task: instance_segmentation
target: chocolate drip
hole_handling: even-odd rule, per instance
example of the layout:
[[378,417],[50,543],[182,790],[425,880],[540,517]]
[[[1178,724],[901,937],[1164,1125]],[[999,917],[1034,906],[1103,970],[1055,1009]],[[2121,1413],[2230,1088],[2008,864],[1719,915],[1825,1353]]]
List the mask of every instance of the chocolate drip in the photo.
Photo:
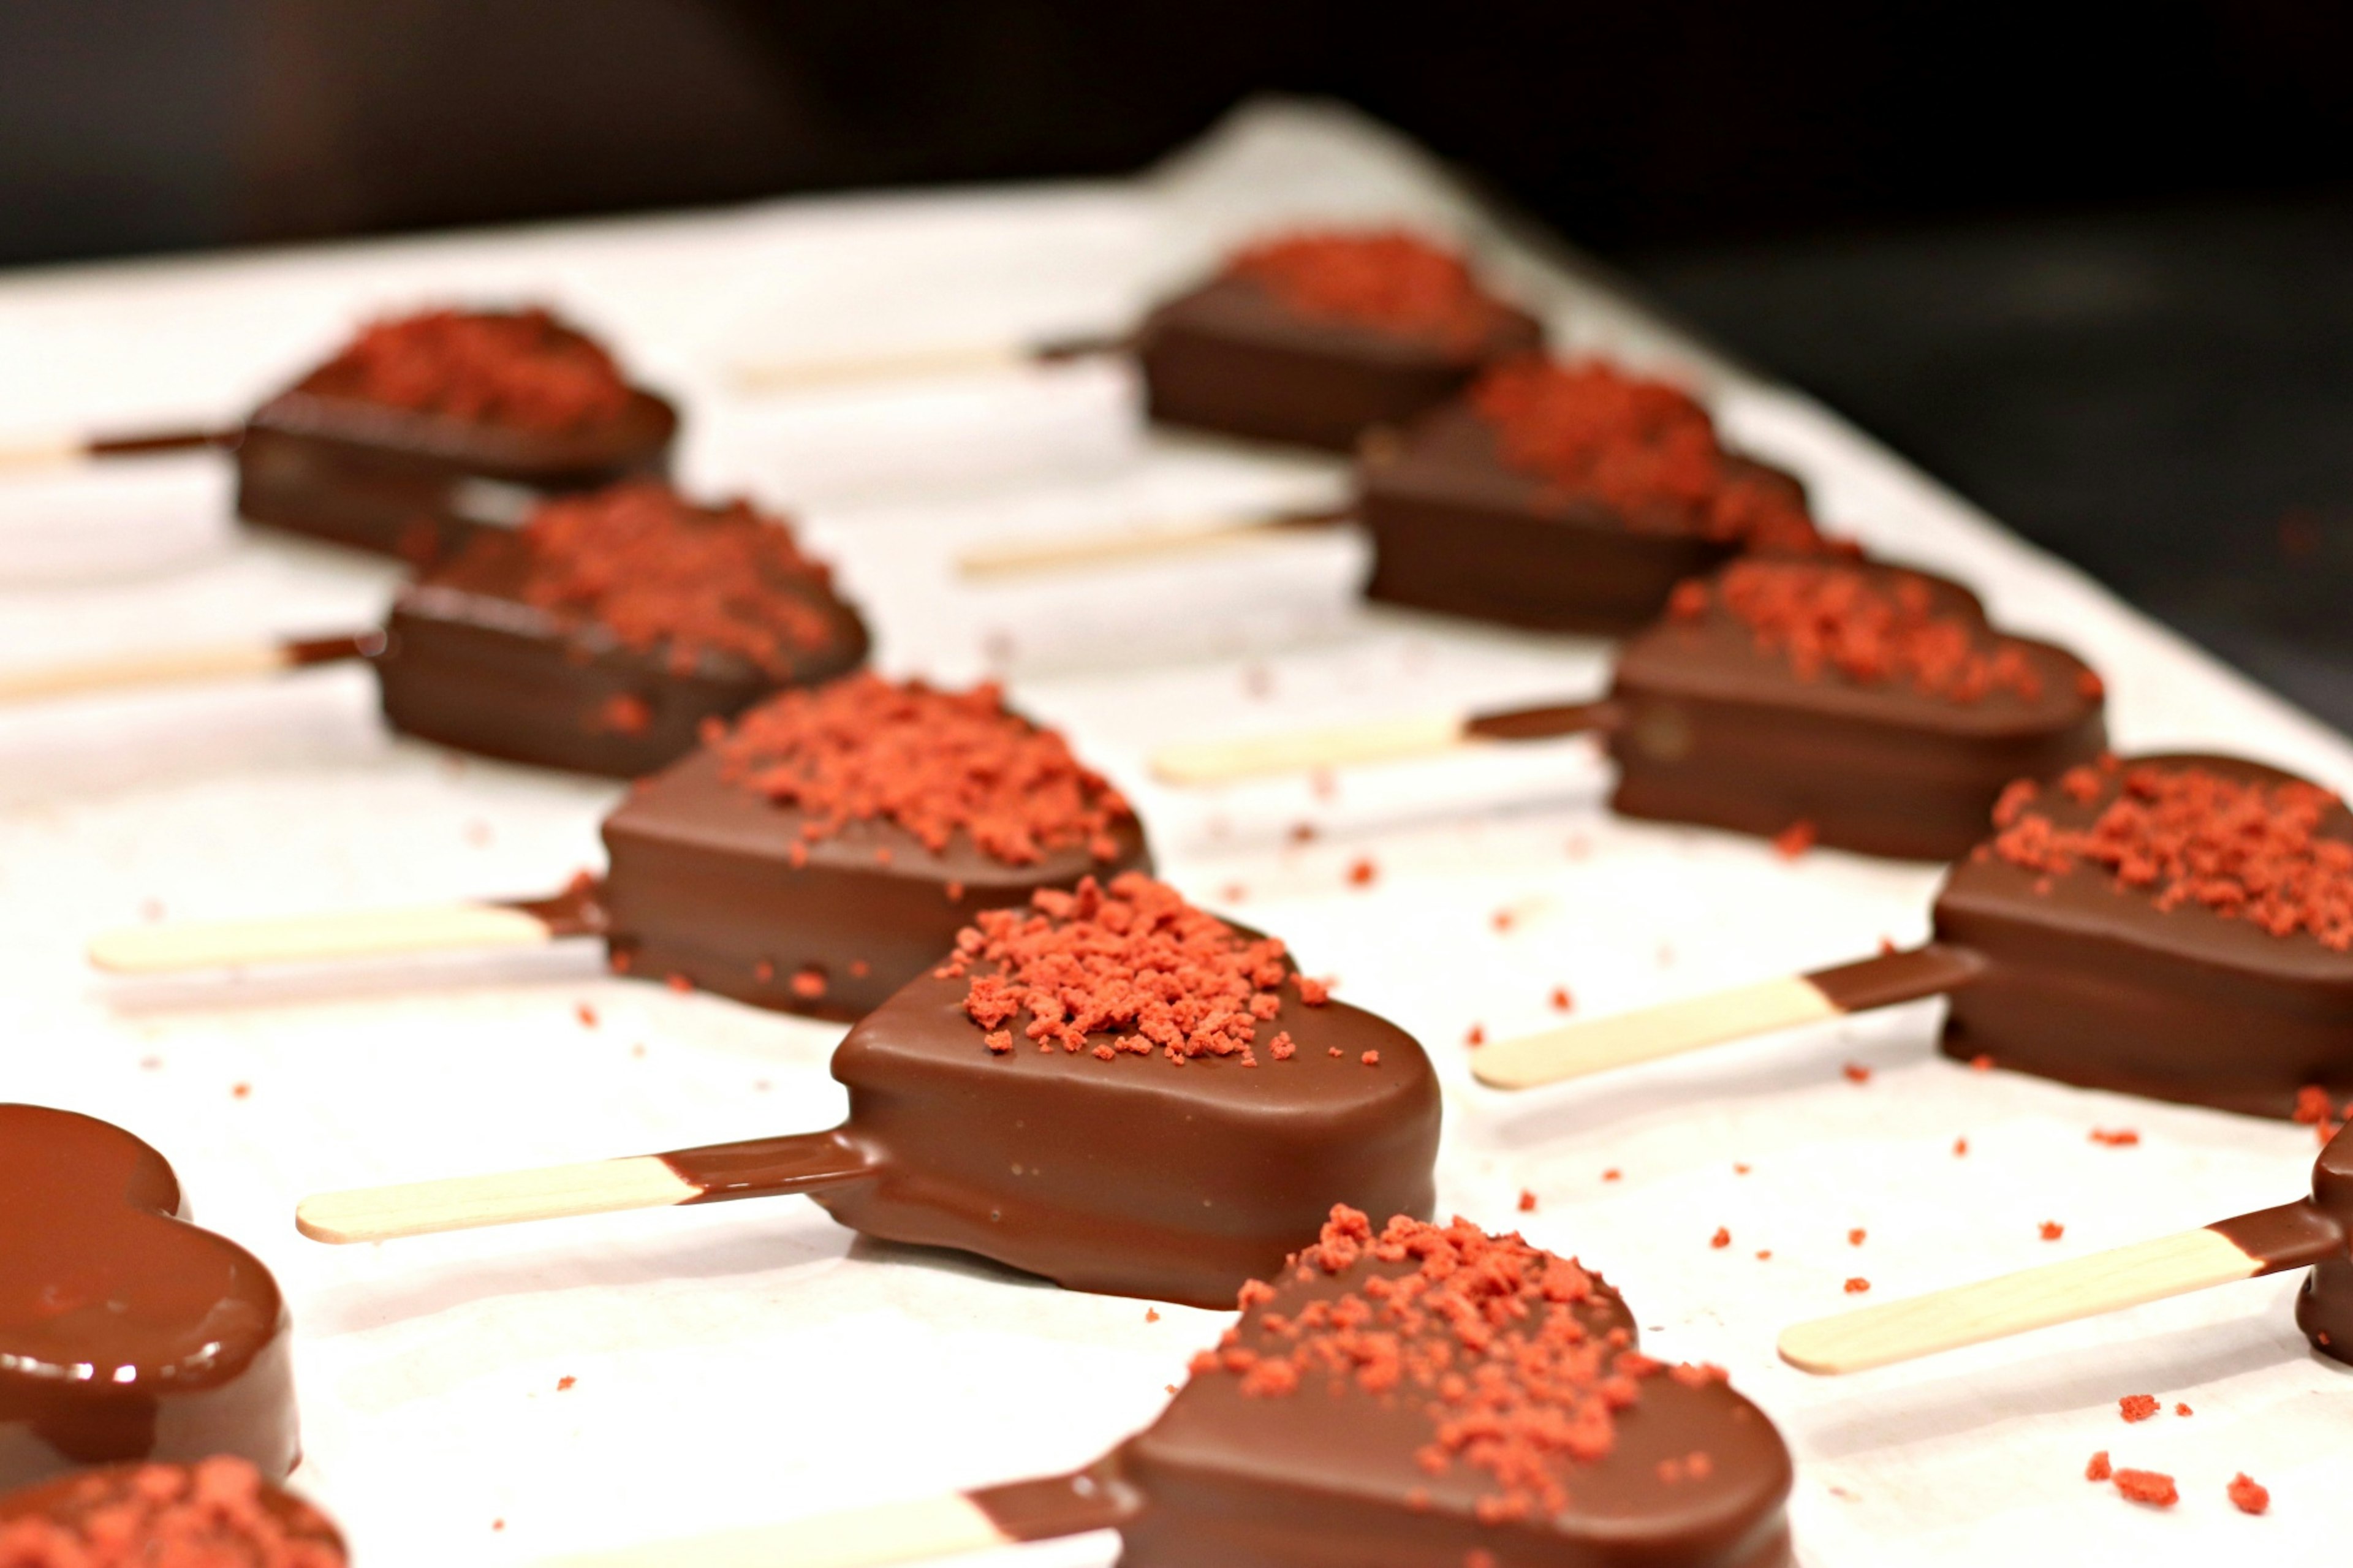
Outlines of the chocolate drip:
[[813,1193],[871,1178],[880,1168],[871,1156],[844,1129],[824,1132],[785,1135],[673,1151],[657,1156],[682,1179],[702,1189],[701,1195],[686,1201],[691,1205],[763,1196]]
[[1464,735],[1503,741],[1549,739],[1587,732],[1609,733],[1623,722],[1622,710],[1610,700],[1584,703],[1531,707],[1474,714],[1463,722]]
[[289,639],[280,645],[287,665],[297,668],[353,659],[375,660],[387,650],[387,636],[381,629],[364,632],[305,639]]
[[1965,949],[1932,943],[1915,950],[1880,954],[1873,958],[1808,973],[1804,977],[1842,1013],[1855,1013],[1945,994],[1973,981],[1984,969],[1983,961]]
[[501,906],[516,910],[542,921],[552,937],[602,936],[608,931],[611,921],[604,901],[604,883],[583,875],[561,892],[543,899],[501,900]]
[[1006,1537],[1016,1542],[1046,1540],[1124,1525],[1135,1517],[1143,1506],[1143,1499],[1108,1465],[1101,1464],[1070,1474],[978,1489],[965,1494]]

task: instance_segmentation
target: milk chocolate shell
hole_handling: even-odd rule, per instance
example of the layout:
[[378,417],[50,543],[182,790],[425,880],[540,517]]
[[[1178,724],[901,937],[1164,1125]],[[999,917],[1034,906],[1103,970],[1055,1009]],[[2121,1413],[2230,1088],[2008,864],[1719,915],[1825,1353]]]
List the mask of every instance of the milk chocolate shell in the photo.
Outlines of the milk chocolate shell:
[[21,1486],[74,1468],[143,1458],[189,1460],[223,1453],[246,1458],[271,1479],[282,1479],[298,1458],[296,1416],[287,1342],[288,1315],[276,1282],[258,1260],[228,1240],[188,1224],[177,1179],[159,1152],[122,1130],[86,1116],[27,1104],[0,1104],[0,1486]]

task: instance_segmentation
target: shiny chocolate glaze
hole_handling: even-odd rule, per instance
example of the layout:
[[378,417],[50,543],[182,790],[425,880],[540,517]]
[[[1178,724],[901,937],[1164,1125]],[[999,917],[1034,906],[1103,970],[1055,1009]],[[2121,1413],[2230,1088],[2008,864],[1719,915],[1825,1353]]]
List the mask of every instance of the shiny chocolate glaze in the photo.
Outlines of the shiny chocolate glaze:
[[[1609,739],[1620,776],[1611,805],[1620,813],[1771,836],[1804,820],[1826,846],[1902,858],[1951,860],[1982,839],[2001,789],[2019,777],[2047,777],[2099,755],[2105,744],[2103,703],[2086,666],[2061,647],[2016,638],[2042,687],[2031,700],[2005,689],[1965,704],[1922,693],[1906,681],[1857,682],[1831,669],[1803,679],[1779,652],[1758,649],[1751,627],[1714,599],[1698,617],[1667,616],[1628,642],[1620,654],[1610,697],[1624,716]],[[1856,566],[1886,583],[1911,576],[1929,585],[1937,611],[1985,625],[1978,601],[1959,584],[1900,568]]]
[[[2120,889],[2102,868],[2085,865],[2054,877],[1973,852],[1957,862],[1934,906],[1936,941],[1972,951],[1985,962],[1978,979],[1953,994],[1942,1049],[1964,1061],[1983,1054],[2000,1066],[2068,1082],[2265,1116],[2292,1115],[2301,1086],[2322,1085],[2338,1104],[2353,1097],[2353,952],[2334,952],[2306,931],[2282,938],[2195,903],[2161,912],[2147,891]],[[2244,759],[2187,753],[2131,759],[2131,763],[2190,763],[2232,779],[2283,783],[2295,776]],[[2104,806],[2045,789],[2036,805],[2063,826],[2091,821]],[[2322,833],[2353,842],[2353,816],[2340,806],[2330,810]]]
[[1976,979],[1984,963],[1969,951],[1931,943],[1916,950],[1890,952],[1864,960],[1810,972],[1803,976],[1842,1013],[1854,1013],[1947,994]]
[[183,1196],[172,1169],[157,1152],[125,1131],[86,1116],[34,1105],[0,1104],[0,1487],[20,1486],[78,1467],[136,1459],[193,1459],[221,1452],[247,1458],[270,1479],[282,1479],[298,1458],[296,1415],[288,1348],[288,1314],[275,1280],[257,1259],[229,1241],[183,1221]]
[[[126,1499],[153,1497],[143,1487],[156,1466],[124,1463],[75,1472],[0,1496],[0,1528],[19,1520],[39,1518],[77,1532],[95,1515],[104,1521],[110,1544],[118,1521],[107,1518]],[[293,1495],[264,1481],[258,1500],[259,1506],[291,1542],[323,1548],[339,1563],[349,1556],[340,1531],[322,1512]],[[279,1568],[280,1547],[234,1542],[215,1531],[195,1551],[218,1554],[196,1558],[212,1568]],[[189,1561],[190,1542],[177,1542],[178,1555],[167,1554],[165,1561]],[[172,1467],[185,1472],[193,1467],[184,1463]],[[182,1497],[190,1482],[182,1480]]]
[[[1596,500],[1567,495],[1503,460],[1493,427],[1464,403],[1455,403],[1430,413],[1397,433],[1366,439],[1358,464],[1358,513],[1374,543],[1376,559],[1366,593],[1373,598],[1465,616],[1544,629],[1618,634],[1634,631],[1659,616],[1675,583],[1715,568],[1736,553],[1734,545],[1704,539],[1672,516],[1630,519]],[[1743,463],[1752,472],[1770,476],[1801,497],[1799,480],[1763,465]]]
[[[1102,862],[1079,847],[1050,850],[1039,862],[1014,867],[992,858],[960,831],[939,854],[887,819],[854,822],[828,838],[802,839],[803,814],[722,779],[718,753],[705,747],[638,785],[602,826],[610,861],[604,894],[615,960],[633,973],[659,980],[678,974],[694,985],[761,1006],[847,1019],[861,1016],[941,961],[979,910],[1025,902],[1039,888],[1070,888],[1089,873],[1103,877],[1152,866],[1143,830],[1131,816],[1114,826],[1118,855]],[[795,846],[805,846],[805,863],[792,864]]]
[[2206,1227],[2231,1241],[2256,1265],[2253,1274],[2261,1275],[2309,1267],[2312,1270],[2297,1300],[2296,1320],[2316,1351],[2336,1360],[2353,1363],[2353,1251],[2348,1251],[2348,1238],[2353,1238],[2353,1127],[2334,1133],[2315,1163],[2312,1197],[2220,1221]]
[[[1259,1026],[1261,1066],[1246,1067],[1236,1058],[1118,1055],[1112,1060],[1031,1044],[1014,1020],[1015,1049],[996,1055],[962,1006],[970,981],[924,973],[854,1026],[833,1057],[832,1072],[849,1089],[852,1111],[844,1131],[877,1167],[873,1180],[813,1194],[843,1224],[883,1238],[970,1250],[1080,1289],[1223,1308],[1246,1280],[1269,1275],[1315,1237],[1334,1204],[1425,1217],[1431,1210],[1440,1101],[1434,1072],[1414,1038],[1377,1016],[1337,1002],[1311,1008],[1287,985],[1281,1012]],[[1287,1030],[1298,1047],[1290,1060],[1271,1060],[1265,1044]]]
[[1155,422],[1346,452],[1366,429],[1406,420],[1456,395],[1485,364],[1540,349],[1544,329],[1532,316],[1506,307],[1483,340],[1466,350],[1348,321],[1303,315],[1280,302],[1255,279],[1223,277],[1157,306],[1138,329],[1137,344],[1150,417]]
[[[1374,1396],[1351,1382],[1304,1384],[1289,1397],[1245,1396],[1240,1377],[1215,1374],[1188,1381],[1156,1423],[1116,1450],[1110,1466],[1145,1499],[1139,1515],[1124,1527],[1121,1568],[1452,1568],[1483,1551],[1495,1568],[1779,1568],[1792,1561],[1783,1504],[1792,1483],[1792,1459],[1767,1416],[1720,1380],[1694,1386],[1664,1374],[1643,1381],[1638,1403],[1616,1413],[1615,1446],[1605,1458],[1562,1473],[1570,1503],[1557,1517],[1482,1525],[1474,1512],[1493,1478],[1460,1462],[1433,1476],[1415,1457],[1431,1439],[1431,1422],[1417,1390]],[[1267,1314],[1295,1316],[1308,1301],[1362,1290],[1366,1273],[1405,1274],[1413,1263],[1383,1264],[1367,1256],[1341,1276],[1283,1274],[1273,1300],[1243,1314],[1239,1346],[1281,1345],[1262,1326]],[[1636,1328],[1619,1295],[1602,1285],[1595,1300],[1574,1310],[1593,1331]],[[1660,1464],[1705,1452],[1707,1474],[1663,1479]]]
[[320,394],[298,384],[256,410],[237,445],[239,514],[251,521],[371,551],[429,562],[453,552],[479,532],[513,525],[540,494],[597,489],[628,478],[665,476],[679,419],[673,405],[648,391],[635,391],[622,414],[609,422],[568,431],[538,431],[470,421]]
[[459,749],[504,759],[614,777],[635,777],[656,771],[694,749],[704,720],[728,718],[782,686],[820,682],[860,667],[870,649],[869,633],[855,610],[816,578],[809,581],[805,597],[828,616],[834,630],[826,647],[791,653],[792,668],[782,676],[733,655],[705,649],[688,670],[674,669],[667,646],[639,650],[625,647],[602,625],[539,609],[520,597],[530,563],[526,545],[515,535],[483,533],[445,565],[427,572],[396,598],[386,629],[387,647],[376,659],[385,718],[395,728]]

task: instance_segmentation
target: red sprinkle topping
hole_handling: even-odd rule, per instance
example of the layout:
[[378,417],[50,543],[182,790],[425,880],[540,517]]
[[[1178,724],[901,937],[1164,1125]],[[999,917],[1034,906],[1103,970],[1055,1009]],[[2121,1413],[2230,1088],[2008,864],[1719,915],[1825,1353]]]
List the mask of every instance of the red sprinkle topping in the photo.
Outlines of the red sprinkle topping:
[[2234,781],[2196,766],[2126,765],[2111,761],[2073,769],[2060,781],[2060,791],[2084,805],[2108,800],[2087,827],[2063,827],[2034,805],[2039,792],[2026,780],[2011,784],[1996,808],[1994,851],[2009,863],[2055,878],[2087,863],[2112,876],[2118,889],[2148,892],[2162,911],[2195,903],[2283,938],[2306,930],[2332,951],[2353,951],[2353,841],[2321,835],[2323,821],[2340,805],[2337,795],[2301,780],[2273,784]]
[[664,483],[634,480],[589,495],[549,500],[536,509],[520,531],[530,555],[521,597],[542,609],[588,617],[607,627],[626,646],[641,651],[666,644],[672,667],[687,673],[706,650],[736,657],[775,675],[790,675],[796,654],[823,648],[839,639],[839,619],[830,610],[829,569],[802,552],[788,524],[738,500],[712,509],[692,505]]
[[1302,315],[1334,319],[1436,342],[1460,352],[1474,348],[1502,316],[1502,307],[1482,291],[1461,257],[1405,229],[1305,231],[1272,237],[1242,248],[1227,259],[1225,273],[1257,281],[1287,308]]
[[2113,1480],[2118,1491],[2127,1500],[2160,1507],[2172,1507],[2179,1499],[2173,1477],[2163,1473],[2132,1468],[2120,1468],[2114,1472]]
[[2125,1396],[2119,1400],[2120,1415],[2127,1423],[2136,1423],[2154,1417],[2159,1412],[2159,1402],[2152,1395],[2140,1394]]
[[372,322],[334,358],[305,378],[304,389],[469,421],[537,431],[563,431],[612,420],[628,405],[629,389],[614,360],[597,342],[539,308],[510,313],[444,310]]
[[[1244,1395],[1286,1399],[1320,1387],[1419,1407],[1429,1418],[1430,1439],[1414,1457],[1434,1477],[1459,1464],[1485,1472],[1494,1487],[1477,1500],[1476,1517],[1489,1523],[1545,1517],[1567,1504],[1562,1466],[1596,1463],[1614,1450],[1616,1413],[1640,1403],[1642,1381],[1670,1369],[1633,1349],[1625,1331],[1595,1332],[1583,1316],[1609,1300],[1577,1263],[1536,1248],[1515,1235],[1487,1236],[1465,1219],[1442,1226],[1399,1216],[1376,1236],[1364,1214],[1341,1205],[1297,1264],[1302,1281],[1355,1273],[1354,1289],[1335,1299],[1309,1299],[1294,1314],[1273,1311],[1277,1290],[1253,1281],[1240,1295],[1246,1318],[1217,1351],[1206,1352],[1193,1363],[1196,1376],[1239,1376]],[[1715,1373],[1694,1367],[1687,1376],[1713,1382]]]
[[1495,427],[1504,459],[1573,496],[1591,496],[1621,513],[1634,528],[1687,530],[1712,540],[1800,553],[1829,549],[1802,504],[1785,486],[1735,468],[1720,445],[1708,413],[1685,393],[1663,382],[1636,377],[1601,361],[1567,364],[1533,358],[1491,369],[1469,394],[1476,411]]
[[2267,1511],[2270,1500],[2269,1490],[2241,1471],[2229,1484],[2226,1491],[2230,1500],[2243,1512],[2259,1515]]
[[314,1510],[290,1499],[275,1510],[267,1501],[262,1478],[248,1461],[223,1455],[188,1465],[158,1463],[86,1472],[59,1486],[45,1509],[0,1524],[0,1563],[10,1568],[220,1568],[248,1563],[259,1568],[343,1568],[346,1559],[332,1526]]
[[800,831],[806,840],[830,837],[851,822],[888,818],[937,854],[960,828],[990,858],[1009,865],[1033,864],[1051,849],[1078,845],[1102,861],[1120,852],[1113,826],[1134,819],[1126,800],[1102,777],[1078,762],[1060,735],[1008,711],[994,683],[960,692],[939,690],[919,681],[897,684],[863,671],[815,689],[788,690],[748,711],[718,747],[727,779],[806,815]]
[[2106,1449],[2094,1452],[2087,1463],[2084,1473],[2085,1479],[2094,1482],[2108,1480],[2114,1473],[2109,1453]]
[[1174,1063],[1202,1057],[1237,1057],[1250,1066],[1260,1025],[1277,1016],[1288,965],[1281,940],[1245,937],[1223,921],[1188,904],[1174,888],[1131,871],[1104,887],[1089,877],[1072,892],[1040,889],[1029,908],[985,911],[963,932],[942,977],[971,976],[964,1011],[983,1030],[995,1031],[1026,1011],[1031,1019],[1022,1033],[1044,1048],[1087,1049],[1093,1035],[1114,1037],[1092,1048],[1099,1059],[1160,1050]]
[[2021,643],[1999,636],[1971,614],[1937,610],[1929,583],[1911,574],[1881,573],[1841,563],[1747,560],[1736,563],[1713,579],[1682,586],[1670,608],[1681,619],[1698,619],[1715,603],[1750,627],[1758,650],[1780,656],[1801,679],[1814,682],[1833,672],[1858,685],[1902,684],[1925,696],[1968,706],[2001,691],[2032,701],[2043,687]]
[[1818,827],[1810,820],[1799,819],[1791,823],[1772,838],[1773,847],[1781,858],[1793,860],[1801,857],[1813,847],[1818,837]]

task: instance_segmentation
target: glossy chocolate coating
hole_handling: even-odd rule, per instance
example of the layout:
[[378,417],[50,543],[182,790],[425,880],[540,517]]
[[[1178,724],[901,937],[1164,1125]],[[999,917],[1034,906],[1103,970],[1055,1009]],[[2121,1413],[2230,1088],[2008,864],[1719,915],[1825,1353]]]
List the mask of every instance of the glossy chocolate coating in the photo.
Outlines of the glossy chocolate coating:
[[[1609,740],[1620,773],[1611,805],[1623,815],[1708,825],[1767,837],[1808,821],[1820,844],[1899,858],[1951,860],[1982,839],[2000,793],[2018,777],[2046,778],[2100,754],[2105,742],[2102,701],[2084,663],[2055,646],[2013,638],[2042,683],[2032,699],[2004,689],[1965,703],[1924,693],[1902,679],[1860,683],[1831,668],[1804,679],[1780,651],[1758,649],[1752,628],[1714,597],[1697,618],[1670,615],[1628,642],[1619,656],[1610,698],[1622,715]],[[1951,582],[1899,568],[1853,567],[1884,584],[1909,577],[1929,585],[1936,612],[1985,625],[1976,596]]]
[[160,1153],[128,1132],[90,1118],[39,1106],[0,1104],[0,1486],[21,1486],[76,1467],[137,1459],[194,1459],[222,1452],[247,1458],[270,1479],[282,1479],[298,1458],[296,1415],[288,1348],[288,1315],[275,1280],[257,1259],[229,1241],[185,1222],[179,1183]]
[[1485,364],[1540,349],[1544,329],[1531,315],[1505,307],[1482,340],[1463,349],[1348,320],[1303,314],[1285,305],[1254,279],[1225,276],[1163,303],[1147,315],[1136,337],[1150,417],[1155,422],[1346,452],[1368,428],[1404,421],[1456,395]]
[[[604,896],[615,960],[633,973],[658,980],[679,974],[696,986],[762,1006],[841,1018],[859,1018],[941,961],[979,910],[1023,903],[1039,888],[1071,888],[1082,877],[1151,868],[1142,826],[1129,816],[1113,826],[1118,856],[1098,862],[1082,846],[1050,849],[1038,862],[1015,867],[990,858],[960,831],[939,854],[886,818],[851,822],[830,837],[803,839],[803,813],[722,779],[718,752],[704,747],[638,784],[602,826],[610,861]],[[822,993],[808,996],[794,985],[806,973],[822,978]],[[806,846],[805,864],[791,864],[795,845]]]
[[367,550],[422,561],[441,560],[480,532],[515,524],[537,495],[598,489],[628,478],[660,478],[667,473],[679,417],[671,404],[638,389],[616,419],[571,430],[540,431],[466,420],[314,392],[300,384],[262,405],[251,416],[237,448],[239,514],[248,520]]
[[[1366,590],[1369,597],[1459,616],[1549,630],[1623,634],[1656,620],[1676,583],[1713,569],[1737,552],[1735,544],[1706,539],[1670,515],[1630,519],[1596,499],[1570,495],[1502,458],[1494,426],[1462,402],[1428,413],[1398,434],[1367,438],[1358,462],[1358,516],[1375,543],[1375,564]],[[1732,468],[1771,479],[1802,498],[1799,480],[1762,465],[1734,458]]]
[[[1140,1514],[1123,1528],[1125,1568],[1453,1568],[1483,1550],[1496,1568],[1779,1568],[1792,1561],[1783,1506],[1793,1479],[1790,1456],[1766,1415],[1719,1380],[1694,1387],[1665,1375],[1643,1381],[1638,1403],[1616,1413],[1615,1447],[1604,1459],[1563,1472],[1570,1504],[1558,1516],[1527,1522],[1480,1524],[1473,1510],[1494,1478],[1459,1462],[1432,1476],[1415,1458],[1433,1435],[1425,1395],[1408,1384],[1389,1397],[1310,1379],[1289,1397],[1246,1396],[1236,1376],[1195,1376],[1153,1426],[1121,1447],[1112,1459],[1118,1476],[1144,1495]],[[1275,1300],[1243,1315],[1239,1344],[1281,1346],[1261,1326],[1266,1313],[1294,1316],[1308,1300],[1361,1290],[1366,1270],[1402,1275],[1414,1266],[1363,1261],[1341,1277],[1283,1275]],[[1635,1329],[1622,1300],[1605,1286],[1576,1312],[1592,1331]],[[1664,1480],[1658,1467],[1699,1450],[1710,1458],[1707,1475]]]
[[849,1089],[851,1113],[844,1131],[877,1166],[873,1180],[814,1194],[841,1223],[882,1238],[974,1251],[1079,1289],[1225,1308],[1246,1279],[1265,1277],[1316,1236],[1334,1203],[1425,1217],[1431,1209],[1440,1103],[1434,1071],[1413,1038],[1379,1017],[1335,1001],[1310,1008],[1286,985],[1281,1012],[1258,1028],[1261,1043],[1286,1030],[1298,1047],[1294,1058],[1247,1068],[1236,1058],[1120,1054],[1111,1060],[1031,1044],[1014,1022],[1015,1049],[993,1054],[963,1007],[970,980],[924,973],[854,1026],[832,1058],[832,1074]]
[[[2337,1103],[2353,1097],[2353,953],[2332,951],[2306,931],[2281,938],[2193,902],[2162,912],[2147,890],[2118,890],[2105,869],[2085,864],[2055,877],[1974,852],[1956,864],[1934,906],[1936,941],[1970,950],[1985,961],[1981,973],[1953,994],[1942,1049],[1961,1060],[1989,1055],[1998,1065],[2072,1083],[2267,1116],[2292,1115],[2300,1086],[2322,1085]],[[2169,754],[2131,763],[2192,764],[2232,780],[2283,784],[2295,776],[2241,758]],[[2105,801],[2084,804],[2046,788],[2035,804],[2063,827],[2092,821]],[[2353,815],[2332,807],[2320,832],[2353,842]]]
[[[385,714],[395,729],[483,755],[607,776],[638,778],[694,750],[704,720],[728,718],[780,687],[826,680],[862,665],[871,639],[856,611],[812,578],[805,596],[834,622],[833,637],[822,648],[791,653],[791,670],[783,676],[731,654],[705,648],[684,673],[673,668],[668,647],[630,649],[599,624],[540,609],[521,598],[530,559],[523,540],[509,533],[482,533],[446,565],[429,571],[396,598],[387,626],[387,648],[376,660]],[[616,722],[617,707],[630,709],[632,722]]]
[[2347,1239],[2353,1237],[2353,1131],[2341,1129],[2324,1148],[2315,1164],[2311,1208],[2316,1218],[2336,1234],[2333,1253],[2314,1267],[2298,1299],[2295,1320],[2316,1349],[2336,1360],[2353,1364],[2353,1253],[2348,1253]]
[[[200,1565],[204,1568],[283,1568],[286,1545],[310,1549],[309,1563],[343,1563],[348,1557],[341,1533],[322,1512],[290,1494],[264,1481],[255,1500],[268,1522],[284,1540],[265,1545],[232,1527],[204,1530],[183,1525],[182,1532],[164,1546],[138,1538],[117,1540],[121,1504],[132,1500],[135,1509],[153,1509],[158,1501],[153,1479],[160,1466],[126,1464],[75,1472],[0,1496],[0,1536],[13,1521],[39,1519],[80,1541],[89,1539],[86,1527],[95,1514],[101,1519],[110,1562]],[[168,1468],[179,1472],[179,1490],[167,1505],[198,1514],[187,1502],[194,1485],[194,1466],[178,1463]],[[76,1555],[62,1561],[82,1563]]]

